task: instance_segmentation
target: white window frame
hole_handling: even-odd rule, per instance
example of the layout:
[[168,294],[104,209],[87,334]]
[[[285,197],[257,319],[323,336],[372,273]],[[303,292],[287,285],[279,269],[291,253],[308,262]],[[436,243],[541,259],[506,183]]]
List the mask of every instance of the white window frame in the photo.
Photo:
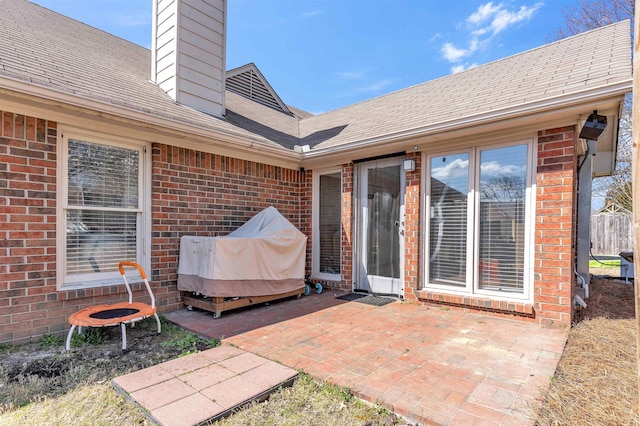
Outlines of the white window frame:
[[[424,191],[423,205],[425,206],[422,216],[423,228],[425,232],[425,237],[422,244],[422,263],[424,267],[424,272],[422,278],[422,288],[430,290],[435,290],[441,292],[487,297],[500,300],[508,300],[529,302],[533,301],[533,286],[535,215],[536,170],[537,158],[537,137],[527,138],[498,143],[479,144],[463,149],[423,153],[424,174],[422,179]],[[477,246],[479,238],[479,167],[480,151],[499,148],[504,148],[527,144],[527,167],[525,201],[525,246],[523,272],[523,289],[521,293],[482,289],[479,288],[479,276],[478,269],[479,255]],[[468,207],[468,224],[467,233],[469,243],[467,249],[467,280],[465,286],[449,286],[445,284],[435,284],[429,282],[430,230],[430,191],[431,159],[438,156],[459,154],[469,153],[469,190],[467,203]]]
[[[56,272],[57,290],[65,290],[84,289],[118,284],[122,284],[122,278],[118,271],[67,276],[66,271],[66,266],[68,191],[68,154],[69,140],[78,140],[84,142],[123,148],[139,151],[139,209],[134,210],[139,213],[137,220],[137,257],[136,262],[140,264],[144,270],[149,271],[151,264],[151,148],[149,143],[102,134],[61,127],[58,133],[58,150],[57,179],[58,185],[56,209],[57,251]],[[135,271],[129,270],[126,275],[135,279],[139,274]]]
[[[319,218],[320,210],[319,206],[320,202],[320,178],[322,175],[335,174],[340,174],[340,189],[342,186],[343,180],[341,167],[330,168],[313,171],[312,184],[312,265],[311,278],[321,280],[333,281],[337,282],[341,281],[341,273],[334,274],[328,273],[323,273],[319,272],[320,268],[320,235]],[[342,205],[342,188],[339,194],[340,198],[340,205]],[[340,246],[340,259],[342,258],[342,246]],[[342,273],[342,262],[340,261],[340,268]]]
[[[474,250],[475,202],[474,204],[475,188],[473,182],[475,171],[475,151],[472,149],[464,149],[433,153],[426,155],[425,166],[425,182],[424,186],[425,200],[424,207],[425,205],[424,221],[425,225],[424,256],[425,274],[424,279],[425,287],[434,289],[464,293],[473,293]],[[467,154],[469,163],[468,170],[467,217],[467,241],[466,254],[467,262],[465,287],[460,286],[448,285],[441,283],[429,283],[430,269],[430,262],[431,222],[431,160],[435,157],[449,156],[460,154]]]

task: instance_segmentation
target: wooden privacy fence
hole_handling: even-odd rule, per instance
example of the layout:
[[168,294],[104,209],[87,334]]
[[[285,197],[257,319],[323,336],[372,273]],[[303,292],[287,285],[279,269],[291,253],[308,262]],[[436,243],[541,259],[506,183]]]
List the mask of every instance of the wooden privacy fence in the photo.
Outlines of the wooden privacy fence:
[[632,217],[631,213],[623,209],[615,211],[610,210],[606,211],[604,209],[596,213],[591,215],[591,231],[592,253],[595,255],[617,255],[622,251],[629,251],[633,250],[633,234]]

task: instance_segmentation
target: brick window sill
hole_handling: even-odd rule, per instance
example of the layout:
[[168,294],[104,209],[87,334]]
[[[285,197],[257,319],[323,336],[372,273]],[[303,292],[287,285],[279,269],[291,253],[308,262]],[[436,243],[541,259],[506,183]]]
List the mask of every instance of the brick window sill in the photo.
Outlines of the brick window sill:
[[532,318],[536,317],[532,304],[520,302],[497,300],[484,297],[465,295],[461,295],[435,292],[430,290],[419,290],[415,293],[419,301],[424,303],[449,306],[460,308],[486,312],[503,313]]

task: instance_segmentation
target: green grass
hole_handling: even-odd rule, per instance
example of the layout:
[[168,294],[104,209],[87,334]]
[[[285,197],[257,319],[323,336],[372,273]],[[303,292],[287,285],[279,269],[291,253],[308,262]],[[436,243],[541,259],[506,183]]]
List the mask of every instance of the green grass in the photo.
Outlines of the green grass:
[[589,267],[592,268],[609,268],[620,267],[620,263],[621,263],[620,259],[615,259],[617,260],[605,260],[601,263],[595,260],[590,260],[589,263]]
[[59,337],[55,335],[49,334],[45,334],[39,341],[41,347],[44,348],[48,348],[57,346],[61,344],[63,340]]

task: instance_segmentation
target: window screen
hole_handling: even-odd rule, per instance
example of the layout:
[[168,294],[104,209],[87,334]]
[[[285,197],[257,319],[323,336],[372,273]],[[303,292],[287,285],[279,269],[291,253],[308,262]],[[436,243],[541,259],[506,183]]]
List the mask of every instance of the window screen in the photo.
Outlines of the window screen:
[[137,253],[140,210],[139,189],[140,151],[136,149],[129,149],[85,142],[76,140],[69,140],[68,149],[67,201],[66,216],[67,231],[66,242],[66,276],[80,274],[116,271],[120,260],[137,261]]

